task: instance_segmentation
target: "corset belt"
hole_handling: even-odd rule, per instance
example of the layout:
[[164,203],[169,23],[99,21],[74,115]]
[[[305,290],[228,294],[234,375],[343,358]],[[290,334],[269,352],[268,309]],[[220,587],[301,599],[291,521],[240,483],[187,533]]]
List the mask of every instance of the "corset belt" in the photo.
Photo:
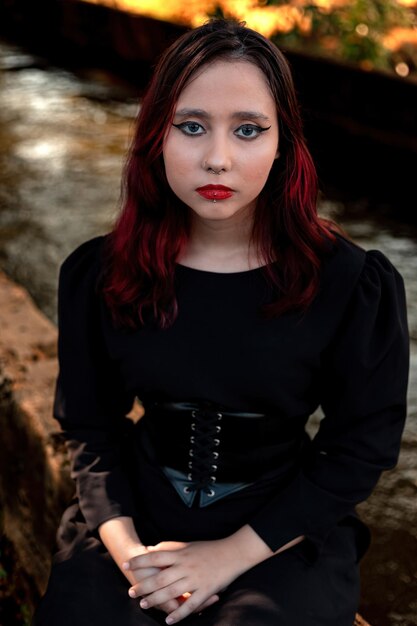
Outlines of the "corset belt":
[[294,471],[302,445],[305,441],[304,424],[307,419],[285,419],[260,413],[233,411],[206,401],[156,402],[145,406],[145,415],[141,420],[152,455],[188,506],[205,506],[225,495],[240,490],[266,474],[284,475]]

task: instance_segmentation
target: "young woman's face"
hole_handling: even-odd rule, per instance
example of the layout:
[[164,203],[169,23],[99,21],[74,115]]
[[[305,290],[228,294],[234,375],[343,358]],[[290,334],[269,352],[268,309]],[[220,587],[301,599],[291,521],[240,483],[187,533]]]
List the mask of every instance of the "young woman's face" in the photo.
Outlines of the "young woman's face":
[[202,68],[184,89],[179,98],[173,123],[166,134],[163,151],[167,180],[174,193],[192,210],[194,218],[208,220],[229,220],[233,222],[252,215],[258,197],[265,184],[274,161],[278,154],[278,123],[276,106],[269,90],[265,76],[258,67],[248,61],[225,61],[219,60]]

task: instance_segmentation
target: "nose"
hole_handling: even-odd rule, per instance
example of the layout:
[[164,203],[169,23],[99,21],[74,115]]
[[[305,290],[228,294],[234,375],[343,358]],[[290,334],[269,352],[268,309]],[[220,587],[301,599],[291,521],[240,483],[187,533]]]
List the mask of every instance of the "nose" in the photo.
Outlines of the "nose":
[[205,170],[214,172],[215,173],[225,172],[230,170],[232,165],[232,159],[231,148],[227,136],[224,134],[219,132],[217,133],[213,133],[209,139],[206,148],[202,165]]

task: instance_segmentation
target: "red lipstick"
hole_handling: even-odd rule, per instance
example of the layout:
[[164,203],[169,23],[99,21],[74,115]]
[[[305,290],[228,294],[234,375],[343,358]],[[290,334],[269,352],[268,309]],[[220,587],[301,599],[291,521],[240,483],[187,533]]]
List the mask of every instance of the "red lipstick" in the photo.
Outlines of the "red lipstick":
[[221,185],[214,185],[210,184],[205,186],[197,188],[196,191],[203,197],[209,200],[223,200],[229,198],[233,195],[233,190],[225,186]]

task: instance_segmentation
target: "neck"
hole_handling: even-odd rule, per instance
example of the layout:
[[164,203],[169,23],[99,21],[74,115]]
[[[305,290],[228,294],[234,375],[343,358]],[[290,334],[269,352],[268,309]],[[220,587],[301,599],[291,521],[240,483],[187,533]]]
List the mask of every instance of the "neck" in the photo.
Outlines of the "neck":
[[209,220],[193,215],[192,219],[190,235],[186,248],[178,260],[181,264],[199,269],[222,272],[244,271],[263,265],[258,257],[251,241],[253,219],[252,215],[240,215],[238,220],[236,215],[231,219]]

